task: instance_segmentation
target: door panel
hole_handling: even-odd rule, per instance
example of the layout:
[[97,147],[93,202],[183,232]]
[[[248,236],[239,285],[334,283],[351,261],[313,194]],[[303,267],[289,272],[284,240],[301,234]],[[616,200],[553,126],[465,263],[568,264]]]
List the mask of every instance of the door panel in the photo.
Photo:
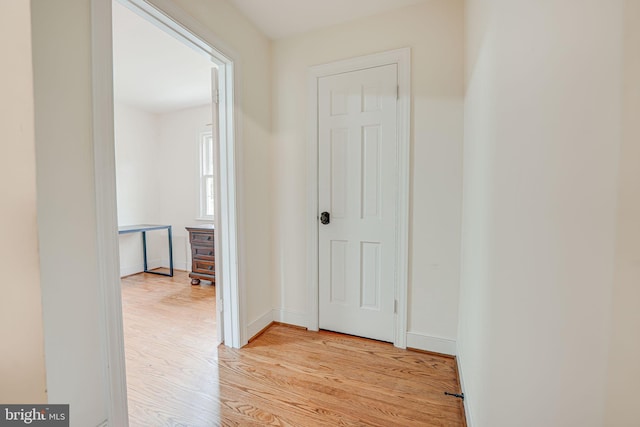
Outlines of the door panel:
[[343,304],[347,302],[346,292],[347,284],[347,268],[348,264],[347,259],[347,252],[348,242],[339,240],[331,240],[330,257],[331,270],[330,285],[330,302],[333,303]]
[[330,173],[331,187],[331,200],[330,211],[333,217],[337,219],[342,219],[345,217],[347,204],[347,188],[348,180],[347,175],[349,171],[348,162],[348,156],[349,130],[345,128],[331,129],[330,152],[330,161],[331,169]]
[[361,272],[361,300],[360,307],[375,310],[380,310],[380,269],[381,265],[380,254],[380,243],[361,242],[361,261],[362,265]]
[[329,225],[319,224],[319,328],[393,342],[394,336],[394,319],[396,223],[395,194],[397,186],[397,117],[396,112],[397,66],[395,64],[319,78],[318,108],[319,208],[331,214]]
[[362,150],[362,195],[363,201],[361,206],[362,210],[361,217],[366,218],[374,217],[379,219],[380,212],[381,188],[380,176],[381,162],[381,134],[381,127],[378,125],[374,126],[368,126],[363,129]]

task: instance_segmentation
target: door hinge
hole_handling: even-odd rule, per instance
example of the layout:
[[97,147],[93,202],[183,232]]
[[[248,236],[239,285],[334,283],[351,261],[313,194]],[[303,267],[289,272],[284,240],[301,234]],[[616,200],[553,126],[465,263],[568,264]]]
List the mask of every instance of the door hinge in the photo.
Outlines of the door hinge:
[[398,301],[396,300],[394,300],[394,314],[397,314],[398,312]]
[[397,85],[396,99],[399,100],[399,95],[400,89],[399,85]]
[[224,302],[221,298],[217,304],[217,311],[219,312],[223,312],[224,306]]
[[214,98],[214,102],[217,104],[219,104],[220,94],[218,89],[215,90]]

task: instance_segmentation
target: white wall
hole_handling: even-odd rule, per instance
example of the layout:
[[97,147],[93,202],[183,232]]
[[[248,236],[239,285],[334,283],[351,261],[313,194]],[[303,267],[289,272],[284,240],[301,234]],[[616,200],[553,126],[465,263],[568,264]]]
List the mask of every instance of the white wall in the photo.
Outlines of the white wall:
[[621,0],[579,0],[555,1],[467,0],[467,30],[462,269],[458,350],[471,426],[484,427],[532,426],[603,426],[614,252],[621,102]]
[[159,143],[160,136],[158,119],[156,115],[121,103],[116,103],[114,110],[116,164],[118,215],[118,222],[122,225],[128,225],[148,221],[157,221],[159,205],[157,187],[163,171],[162,164],[160,164]]
[[[191,254],[186,227],[211,222],[199,220],[199,145],[201,133],[212,129],[206,125],[212,122],[211,106],[196,107],[163,114],[155,114],[116,102],[115,109],[116,172],[118,191],[118,219],[120,225],[147,224],[167,224],[172,225],[174,268],[186,271],[191,270]],[[140,233],[119,235],[121,276],[130,275],[143,271],[143,261],[141,237]],[[166,231],[147,232],[148,268],[169,267]]]
[[622,117],[623,133],[620,157],[620,164],[617,223],[616,265],[613,294],[611,336],[608,381],[607,409],[605,426],[630,427],[638,425],[637,403],[640,399],[640,392],[637,386],[640,382],[640,314],[638,307],[640,299],[640,124],[638,118],[640,114],[640,40],[640,2],[633,0],[626,0],[624,14],[625,18],[624,49],[623,113]]
[[[159,145],[159,124],[157,115],[117,102],[114,107],[115,142],[118,219],[119,225],[149,224],[163,223],[160,213],[160,181],[164,167],[160,160]],[[121,277],[143,271],[144,267],[141,233],[119,235]],[[166,251],[166,239],[156,235],[165,232],[150,232],[147,237],[148,243],[148,267],[151,269],[162,265],[161,258]]]
[[463,96],[463,2],[456,0],[431,0],[422,4],[293,37],[274,41],[273,104],[273,147],[270,157],[273,167],[271,181],[274,272],[272,280],[274,284],[273,305],[276,311],[276,319],[306,326],[309,300],[306,268],[307,158],[308,128],[307,91],[309,66],[408,46],[412,49],[411,187],[409,317],[409,346],[444,352],[455,352],[458,304]]
[[103,368],[107,362],[102,358],[101,339],[103,333],[98,282],[96,230],[96,203],[92,138],[91,49],[90,0],[32,0],[33,62],[34,73],[37,199],[47,383],[49,403],[70,403],[74,426],[95,426],[106,420],[106,388]]
[[[158,115],[159,131],[158,148],[159,159],[158,166],[159,178],[157,182],[157,187],[159,204],[158,213],[160,223],[171,224],[173,228],[174,265],[177,269],[191,270],[191,252],[188,233],[184,227],[213,222],[198,220],[199,208],[199,146],[201,133],[205,131],[211,131],[211,127],[205,126],[212,122],[212,115],[211,105]],[[166,249],[163,253],[163,264],[167,266]],[[162,248],[166,247],[166,242],[162,241]]]
[[0,269],[3,273],[2,297],[0,301],[0,335],[2,341],[0,353],[0,403],[47,403],[45,376],[44,349],[39,261],[36,216],[36,169],[35,162],[33,85],[32,76],[30,7],[27,1],[2,1],[0,5],[0,51],[6,59],[0,69],[0,137],[2,143],[2,154],[0,158],[0,192],[2,199],[0,230]]

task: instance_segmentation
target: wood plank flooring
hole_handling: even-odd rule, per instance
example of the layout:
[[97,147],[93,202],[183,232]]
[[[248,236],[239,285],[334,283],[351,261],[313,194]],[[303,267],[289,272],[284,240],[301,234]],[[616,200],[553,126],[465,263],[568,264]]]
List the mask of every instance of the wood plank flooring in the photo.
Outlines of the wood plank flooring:
[[398,349],[389,344],[327,332],[316,333],[276,324],[241,350],[215,346],[215,286],[191,286],[185,273],[178,272],[173,278],[142,274],[123,279],[122,283],[130,418],[131,426],[398,426],[465,426],[461,400],[443,395],[444,391],[459,392],[455,362],[452,358]]
[[218,387],[215,309],[215,287],[210,285],[191,286],[187,273],[176,271],[173,278],[144,273],[122,279],[122,296],[130,426],[195,426],[216,425],[210,421],[220,416],[217,407]]

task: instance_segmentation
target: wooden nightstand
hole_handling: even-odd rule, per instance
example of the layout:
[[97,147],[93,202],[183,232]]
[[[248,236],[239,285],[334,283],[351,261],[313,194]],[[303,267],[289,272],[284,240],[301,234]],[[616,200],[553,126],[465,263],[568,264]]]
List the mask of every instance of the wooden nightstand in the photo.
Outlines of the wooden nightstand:
[[215,284],[215,260],[214,237],[214,228],[213,224],[209,224],[200,226],[186,227],[189,233],[192,255],[192,267],[189,275],[192,285],[198,285],[201,280],[205,280],[210,281]]

